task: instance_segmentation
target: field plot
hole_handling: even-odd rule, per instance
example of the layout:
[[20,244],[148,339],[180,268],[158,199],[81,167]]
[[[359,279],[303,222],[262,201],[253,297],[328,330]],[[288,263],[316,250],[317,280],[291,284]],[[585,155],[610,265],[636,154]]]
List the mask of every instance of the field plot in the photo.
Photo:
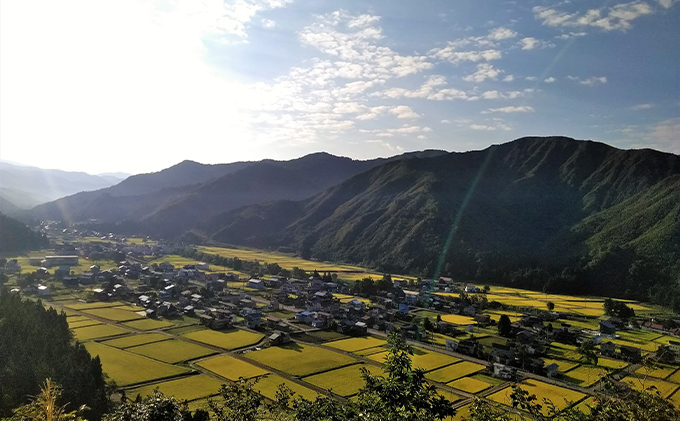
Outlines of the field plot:
[[92,356],[100,355],[103,371],[113,379],[120,386],[130,385],[174,376],[190,372],[190,370],[184,368],[163,363],[125,351],[94,342],[89,342],[84,345]]
[[464,377],[453,381],[447,384],[449,386],[459,390],[473,394],[475,394],[491,387],[492,385],[483,381],[470,377]]
[[82,310],[102,308],[121,306],[125,303],[117,302],[108,302],[110,303],[102,302],[94,302],[90,303],[83,303],[67,304],[63,306],[75,310]]
[[[519,384],[523,389],[528,391],[530,395],[533,394],[540,397],[549,399],[555,406],[559,410],[566,408],[569,404],[578,402],[588,395],[568,389],[556,386],[536,380],[530,379],[526,379]],[[487,397],[491,400],[506,405],[511,406],[511,401],[510,396],[512,392],[512,388],[508,387]],[[547,414],[548,408],[544,404],[543,411],[543,415]]]
[[165,331],[174,335],[180,335],[201,330],[206,330],[206,327],[205,327],[201,325],[188,325],[190,326],[185,326],[169,329]]
[[458,363],[424,374],[427,379],[442,383],[447,383],[452,381],[469,375],[484,370],[485,366],[476,363],[464,361]]
[[671,395],[668,399],[674,404],[676,408],[680,407],[680,391],[677,391]]
[[599,358],[598,361],[598,366],[604,367],[613,370],[618,370],[624,368],[628,366],[628,363],[624,362],[624,361],[606,358]]
[[480,345],[490,348],[492,348],[494,343],[497,344],[506,345],[508,341],[506,338],[504,338],[493,336],[478,336],[478,341]]
[[386,347],[381,346],[379,347],[370,348],[354,352],[354,354],[358,356],[362,356],[366,357],[367,356],[379,353],[384,352],[386,351]]
[[340,367],[352,364],[356,362],[353,358],[325,349],[312,346],[295,343],[291,343],[280,347],[273,347],[244,354],[244,357],[258,362],[265,365],[295,376],[305,376]]
[[574,346],[560,343],[556,342],[552,342],[549,349],[546,353],[550,356],[577,362],[581,359],[581,355],[577,352],[577,348]]
[[300,396],[310,400],[315,400],[318,394],[312,389],[303,386],[277,375],[271,374],[259,379],[259,381],[255,384],[254,389],[259,393],[267,398],[274,400],[280,384],[284,384],[290,388],[295,394],[295,396]]
[[139,330],[146,331],[159,329],[171,326],[173,326],[173,323],[166,321],[157,320],[151,319],[142,319],[123,323],[123,325]]
[[67,316],[67,321],[69,324],[73,322],[89,321],[93,319],[90,318],[85,316],[77,315],[70,315],[72,316]]
[[[644,331],[636,330],[629,330],[627,331],[618,331],[617,334],[623,339],[636,342],[640,342],[657,341],[655,340],[665,337],[659,333],[653,332]],[[667,336],[664,338],[670,338],[675,340],[678,338],[672,338]],[[667,340],[666,342],[662,342],[667,345]]]
[[117,336],[126,334],[130,333],[129,331],[118,327],[104,324],[82,327],[73,330],[76,339],[80,341],[84,341],[101,338],[113,336]]
[[545,366],[555,363],[558,365],[558,370],[563,373],[576,367],[579,365],[578,363],[570,362],[559,360],[544,358],[543,359]]
[[653,367],[647,367],[643,366],[638,369],[634,372],[640,376],[648,376],[661,379],[664,379],[671,375],[677,368],[677,367],[665,364],[657,364]]
[[122,305],[120,306],[110,307],[115,309],[122,310],[136,312],[145,311],[145,308],[140,306],[126,305]]
[[387,343],[386,340],[368,336],[363,337],[358,337],[340,340],[332,342],[327,343],[324,345],[331,347],[341,350],[349,352],[353,352],[360,351],[366,349],[385,345]]
[[111,346],[122,349],[135,346],[167,340],[171,340],[171,337],[162,334],[156,333],[151,333],[149,334],[139,334],[110,340],[103,342],[106,345]]
[[443,396],[447,399],[452,402],[456,402],[461,400],[465,398],[455,393],[445,389],[441,388],[437,388],[437,392],[438,394]]
[[679,388],[678,384],[650,377],[645,378],[640,376],[630,375],[621,380],[622,382],[630,384],[633,389],[640,390],[655,388],[662,397],[666,398]]
[[142,316],[131,311],[115,309],[116,308],[99,308],[95,309],[83,310],[84,313],[109,320],[119,322],[129,321],[134,320],[146,318]]
[[228,350],[232,350],[256,344],[265,337],[261,334],[257,334],[242,330],[236,330],[221,332],[210,330],[200,330],[181,335],[187,338]]
[[217,353],[210,349],[191,343],[175,339],[158,342],[127,348],[127,351],[152,358],[167,363],[174,364],[179,362],[191,360]]
[[221,355],[198,362],[197,365],[218,375],[232,381],[236,381],[241,377],[248,379],[268,374],[269,372],[256,366],[228,355]]
[[73,322],[72,321],[67,319],[68,324],[70,329],[74,329],[82,327],[97,325],[102,324],[101,322],[91,319]]
[[666,379],[667,380],[673,382],[677,384],[680,384],[680,370],[678,370]]
[[367,364],[356,364],[350,366],[306,377],[302,380],[313,385],[326,390],[332,389],[332,392],[343,397],[347,397],[355,394],[365,385],[362,375],[361,368],[367,369],[371,375],[384,375],[383,370],[375,366]]
[[[177,255],[165,255],[167,256],[150,261],[149,264],[150,265],[154,263],[160,264],[162,262],[168,262],[176,267],[180,268],[186,265],[194,265],[200,262],[193,259],[187,258]],[[210,264],[210,269],[207,273],[218,272],[229,272],[236,273],[233,269],[226,267]]]
[[588,366],[580,366],[569,371],[563,374],[563,380],[576,384],[582,387],[589,387],[598,381],[607,374],[607,370],[604,368]]
[[[421,348],[413,348],[412,363],[413,368],[421,368],[427,371],[433,370],[438,368],[458,362],[460,359],[444,354],[432,351],[420,349]],[[384,363],[385,359],[389,352],[387,351],[375,354],[368,355],[367,358],[377,362]]]
[[476,322],[473,318],[465,316],[450,314],[446,314],[441,317],[442,321],[456,325],[467,325],[476,324]]
[[126,396],[134,400],[138,394],[143,397],[151,395],[156,388],[166,396],[173,396],[180,401],[190,401],[203,398],[217,394],[221,386],[222,382],[206,375],[201,374],[151,385],[133,389],[126,391]]
[[618,345],[622,345],[635,347],[639,348],[644,351],[650,352],[654,352],[658,350],[659,343],[652,341],[631,341],[619,339],[613,339],[610,341]]

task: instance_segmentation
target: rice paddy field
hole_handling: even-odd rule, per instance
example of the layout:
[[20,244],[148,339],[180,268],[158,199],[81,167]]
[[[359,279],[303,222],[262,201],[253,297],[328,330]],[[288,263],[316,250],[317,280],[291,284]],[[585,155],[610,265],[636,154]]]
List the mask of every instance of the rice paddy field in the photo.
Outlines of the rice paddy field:
[[166,321],[150,319],[142,319],[123,323],[123,325],[139,330],[146,331],[161,329],[175,325],[173,323]]
[[447,385],[451,387],[468,393],[475,394],[492,387],[492,384],[483,381],[472,377],[464,377],[453,381],[447,384]]
[[118,327],[106,324],[100,324],[91,326],[81,327],[73,329],[74,334],[76,339],[80,341],[85,341],[102,338],[122,335],[130,333],[129,331]]
[[232,350],[254,345],[261,341],[265,335],[253,333],[243,330],[238,329],[236,330],[222,332],[210,330],[201,330],[187,333],[181,336],[210,345],[222,348],[226,350]]
[[356,360],[348,356],[318,347],[296,343],[292,343],[282,346],[269,348],[244,354],[245,358],[255,361],[259,363],[294,376],[305,376],[353,364]]
[[138,394],[143,397],[150,395],[157,389],[167,396],[173,396],[180,401],[191,401],[211,396],[217,394],[221,386],[222,382],[207,375],[201,374],[149,385],[132,389],[126,391],[126,395],[134,400]]
[[637,390],[656,389],[662,397],[666,398],[670,396],[680,387],[678,384],[663,380],[651,377],[647,377],[636,375],[630,375],[621,380],[622,382],[630,384],[632,388]]
[[676,371],[677,367],[675,366],[664,364],[657,364],[654,366],[649,367],[647,366],[642,366],[635,371],[636,374],[640,376],[647,376],[662,379],[666,378]]
[[324,345],[331,347],[341,350],[349,352],[354,352],[359,351],[370,348],[382,346],[386,345],[387,341],[384,339],[379,339],[374,337],[366,336],[364,337],[360,337],[345,339],[327,343]]
[[441,383],[448,383],[458,379],[484,370],[486,367],[483,365],[467,361],[462,361],[455,364],[426,373],[425,377],[430,380]]
[[86,318],[86,320],[76,321],[67,320],[69,327],[69,328],[74,329],[82,327],[90,326],[94,325],[103,324],[100,322],[92,319]]
[[86,314],[117,322],[122,322],[141,319],[145,319],[145,316],[140,315],[132,311],[126,310],[122,310],[114,308],[98,308],[96,309],[81,310]]
[[163,341],[172,339],[171,337],[158,333],[152,333],[148,334],[139,334],[105,341],[103,344],[114,347],[122,349],[146,344],[151,343]]
[[126,304],[119,302],[92,302],[90,303],[81,303],[65,304],[64,307],[69,308],[75,310],[83,310],[103,308],[122,306]]
[[551,365],[549,364],[556,363],[558,366],[558,370],[563,373],[568,371],[578,366],[580,364],[569,361],[558,360],[546,358],[542,358],[545,364],[545,366]]
[[262,376],[270,373],[268,371],[244,361],[228,355],[222,355],[203,360],[195,364],[218,375],[232,381],[237,381],[240,377],[247,379]]
[[330,390],[334,393],[343,397],[348,397],[357,393],[364,383],[361,369],[364,368],[368,370],[371,375],[384,375],[383,371],[378,367],[368,364],[357,364],[306,377],[302,380],[323,389]]
[[176,376],[190,372],[190,370],[185,368],[164,363],[116,348],[94,342],[89,342],[84,345],[93,357],[97,355],[101,358],[103,371],[114,380],[120,386],[125,386]]
[[597,382],[608,373],[608,370],[604,368],[582,365],[563,374],[563,380],[576,384],[582,387],[589,387]]
[[[536,380],[530,379],[526,379],[519,384],[523,389],[528,391],[530,395],[534,394],[539,397],[549,399],[554,404],[556,408],[560,410],[565,408],[571,404],[577,403],[587,396],[585,394],[575,391]],[[507,387],[499,391],[488,396],[489,399],[501,404],[511,406],[510,394],[512,393],[512,387]],[[542,413],[546,415],[548,410],[545,404]]]
[[442,321],[456,325],[465,325],[476,324],[474,318],[460,315],[450,314],[446,314],[441,317]]
[[279,385],[284,384],[290,388],[295,394],[295,396],[300,396],[309,400],[314,400],[318,395],[318,393],[312,389],[306,387],[277,375],[270,374],[259,379],[253,388],[262,395],[272,400],[276,398],[276,392],[278,391]]
[[[460,361],[460,359],[444,354],[433,351],[417,348],[413,348],[412,363],[413,368],[420,368],[426,371],[430,371],[441,367],[455,363]],[[383,364],[388,354],[388,351],[369,355],[366,358]]]
[[215,354],[216,352],[208,348],[188,342],[175,339],[157,342],[126,348],[127,351],[167,363],[172,364],[195,359]]

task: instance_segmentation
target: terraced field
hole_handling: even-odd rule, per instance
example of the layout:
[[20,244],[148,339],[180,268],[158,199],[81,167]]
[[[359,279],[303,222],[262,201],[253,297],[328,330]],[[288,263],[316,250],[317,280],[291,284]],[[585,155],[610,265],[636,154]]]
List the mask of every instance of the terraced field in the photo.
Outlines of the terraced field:
[[114,339],[103,342],[103,344],[114,347],[123,349],[126,348],[156,342],[163,341],[172,339],[171,337],[158,333],[151,333],[149,334],[140,334],[129,336],[122,338]]
[[334,393],[344,397],[348,397],[357,393],[364,384],[361,368],[365,368],[372,375],[384,375],[383,370],[378,367],[368,364],[357,364],[306,377],[302,380],[323,389],[330,390]]
[[[526,379],[519,384],[523,389],[528,391],[530,395],[533,394],[542,398],[549,399],[557,409],[563,409],[573,403],[577,403],[587,396],[582,393],[536,380],[530,379]],[[510,394],[512,393],[512,387],[507,387],[491,395],[488,398],[501,404],[511,406]],[[545,404],[541,412],[546,416],[549,411]]]
[[126,351],[145,356],[164,362],[172,364],[195,359],[217,353],[211,349],[188,342],[175,339],[165,341],[155,342],[143,345],[127,348]]
[[278,347],[273,347],[258,351],[248,352],[244,357],[281,371],[294,376],[305,376],[340,367],[352,364],[357,361],[353,358],[331,351],[322,348],[296,343],[292,343]]
[[180,401],[190,401],[208,397],[217,394],[221,386],[222,382],[207,375],[201,374],[187,377],[128,390],[126,393],[128,397],[134,400],[138,394],[143,397],[150,395],[157,389],[167,396],[173,396]]
[[265,375],[269,373],[268,371],[249,363],[228,355],[221,355],[201,361],[195,364],[231,381],[237,381],[240,377],[247,379]]
[[324,345],[331,347],[341,350],[349,352],[354,352],[359,351],[370,348],[382,346],[386,345],[387,341],[386,340],[368,336],[363,337],[359,337],[340,340],[327,343]]
[[106,324],[99,324],[90,326],[80,327],[73,330],[76,339],[80,341],[85,341],[107,337],[124,335],[130,333],[129,331],[118,327]]
[[132,311],[126,310],[122,310],[114,308],[99,308],[93,309],[83,310],[83,313],[112,321],[118,322],[122,322],[141,319],[145,319],[145,316],[140,315]]
[[235,330],[222,332],[210,330],[201,330],[187,333],[182,336],[196,341],[222,348],[228,350],[232,350],[254,345],[261,341],[265,335],[252,333],[244,330],[237,329]]
[[441,383],[448,383],[454,380],[476,373],[485,369],[485,366],[475,363],[467,361],[464,361],[433,371],[426,373],[425,376],[427,379]]
[[151,319],[142,319],[123,323],[123,325],[139,330],[146,331],[155,330],[173,326],[173,323],[166,321],[157,320]]

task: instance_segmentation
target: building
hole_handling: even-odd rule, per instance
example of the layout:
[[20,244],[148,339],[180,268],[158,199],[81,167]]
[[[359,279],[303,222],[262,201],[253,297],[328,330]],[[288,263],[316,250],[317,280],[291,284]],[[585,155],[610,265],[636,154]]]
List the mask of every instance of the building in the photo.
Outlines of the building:
[[599,329],[602,334],[612,335],[616,333],[616,328],[613,324],[608,321],[603,320],[599,322]]
[[44,260],[41,261],[41,265],[45,267],[64,266],[77,266],[79,263],[79,257],[76,255],[69,255],[67,256],[46,256]]
[[248,282],[247,286],[250,288],[254,289],[261,290],[265,288],[265,285],[263,281],[258,279],[250,279]]
[[494,363],[493,368],[494,366],[494,371],[493,376],[505,380],[513,380],[516,375],[516,369],[512,367],[502,364]]

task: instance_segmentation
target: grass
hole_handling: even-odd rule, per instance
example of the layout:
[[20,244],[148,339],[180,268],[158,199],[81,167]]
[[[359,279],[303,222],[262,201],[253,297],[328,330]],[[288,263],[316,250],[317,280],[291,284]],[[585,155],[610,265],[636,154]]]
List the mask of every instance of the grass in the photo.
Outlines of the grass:
[[201,330],[184,334],[182,336],[193,340],[229,350],[238,349],[256,344],[264,338],[264,335],[252,333],[244,330],[235,330],[222,332],[210,330]]
[[236,381],[241,377],[248,379],[268,374],[269,372],[256,366],[229,355],[222,355],[200,361],[195,364],[220,376],[232,381]]
[[152,333],[150,334],[139,334],[121,338],[114,339],[103,342],[104,344],[118,348],[124,349],[125,348],[157,342],[172,339],[165,335],[157,333]]
[[164,362],[172,364],[204,357],[216,353],[213,350],[188,342],[173,339],[171,340],[151,343],[128,348],[126,350],[137,354],[145,356]]
[[113,308],[96,308],[98,309],[83,310],[84,313],[94,316],[117,322],[121,322],[142,319],[146,317],[127,310],[121,310]]
[[[559,410],[563,409],[573,403],[576,403],[588,395],[582,393],[543,382],[531,379],[525,379],[519,384],[523,389],[529,392],[529,395],[535,395],[539,397],[549,399],[555,406]],[[490,400],[506,405],[511,406],[510,394],[512,393],[512,387],[507,387],[487,397]],[[548,410],[546,405],[543,405],[543,414],[546,415]]]
[[75,337],[79,341],[84,341],[101,338],[113,336],[117,336],[126,334],[131,333],[124,329],[114,326],[103,324],[99,324],[101,325],[96,325],[78,328],[73,330]]
[[662,397],[666,398],[673,394],[678,388],[678,384],[654,378],[650,377],[644,378],[643,376],[631,375],[622,379],[622,382],[630,384],[632,388],[637,390],[652,389],[656,389]]
[[427,379],[441,383],[447,383],[460,378],[476,373],[485,369],[485,366],[476,363],[464,361],[424,374]]
[[508,340],[507,339],[494,336],[488,336],[486,337],[478,338],[478,341],[480,345],[490,348],[492,348],[494,343],[496,344],[507,345]]
[[94,342],[90,342],[84,345],[92,356],[100,355],[103,371],[114,380],[120,386],[125,386],[174,376],[190,372],[188,369],[159,362],[142,356]]
[[582,365],[563,374],[563,380],[576,384],[582,387],[590,387],[598,381],[604,376],[606,376],[608,371],[604,368]]
[[222,382],[206,375],[195,375],[178,379],[133,389],[126,391],[126,395],[130,398],[134,400],[137,395],[146,396],[151,395],[156,388],[166,396],[173,396],[180,401],[190,401],[203,398],[217,394],[221,386]]
[[374,347],[383,346],[387,343],[386,340],[368,336],[363,337],[358,337],[345,339],[327,343],[324,345],[331,347],[342,350],[348,352],[355,352]]
[[123,323],[123,325],[139,330],[146,331],[159,329],[171,326],[174,324],[169,322],[151,319],[142,319]]
[[259,393],[269,399],[275,400],[279,385],[284,384],[294,392],[296,396],[300,396],[309,400],[315,400],[318,395],[317,392],[309,388],[303,386],[277,375],[271,374],[259,379],[259,381],[255,384],[254,389]]
[[456,389],[473,394],[475,394],[487,389],[493,385],[483,381],[472,377],[464,377],[453,381],[447,384],[449,386]]
[[304,378],[304,381],[323,389],[330,390],[334,393],[343,397],[347,397],[356,394],[359,390],[365,384],[362,375],[361,368],[365,368],[373,375],[383,375],[383,371],[379,368],[372,365],[357,364],[310,376]]
[[314,346],[295,343],[291,343],[280,347],[272,347],[259,351],[255,351],[245,354],[244,357],[292,375],[297,376],[305,376],[340,367],[352,364],[357,361],[352,358],[338,353]]
[[[438,368],[458,362],[460,359],[433,351],[425,350],[418,348],[413,348],[412,363],[413,368],[421,368],[427,371],[433,370]],[[385,358],[389,353],[387,351],[375,354],[368,355],[367,358],[384,364]]]

